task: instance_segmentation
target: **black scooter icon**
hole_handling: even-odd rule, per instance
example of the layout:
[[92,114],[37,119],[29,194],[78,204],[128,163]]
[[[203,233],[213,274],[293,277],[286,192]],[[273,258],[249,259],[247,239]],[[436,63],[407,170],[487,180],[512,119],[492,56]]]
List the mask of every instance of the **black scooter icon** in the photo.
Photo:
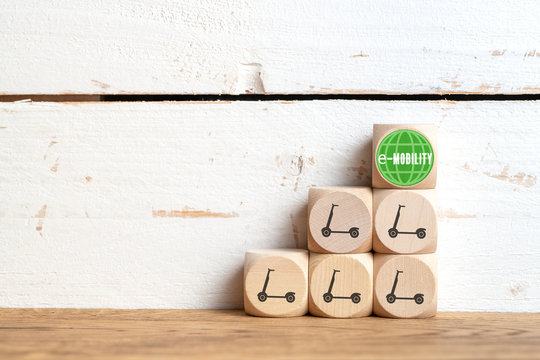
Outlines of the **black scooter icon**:
[[398,231],[397,229],[397,225],[399,220],[401,208],[405,207],[405,205],[398,205],[398,209],[393,226],[393,227],[388,230],[388,233],[391,238],[395,238],[399,234],[416,234],[416,235],[419,239],[423,239],[426,235],[426,229],[424,228],[419,228],[414,232],[406,232]]
[[334,207],[335,207],[340,205],[332,204],[332,208],[331,208],[326,226],[321,230],[324,237],[328,237],[333,233],[347,233],[353,238],[355,238],[359,236],[359,228],[357,227],[351,227],[348,231],[344,231],[332,230],[330,227],[331,222],[333,217]]
[[416,294],[412,297],[396,297],[395,292],[396,287],[398,282],[398,277],[400,273],[403,273],[403,271],[397,270],[391,293],[387,294],[386,296],[387,302],[391,304],[393,303],[397,300],[414,300],[416,304],[421,305],[424,301],[424,294],[418,293]]
[[288,292],[283,296],[272,295],[268,295],[266,292],[267,287],[269,282],[270,272],[274,271],[276,270],[268,268],[268,270],[265,282],[262,291],[257,294],[258,299],[260,302],[264,302],[269,298],[285,298],[287,302],[291,303],[295,301],[295,293],[293,292]]
[[361,294],[359,293],[353,293],[349,296],[348,297],[340,296],[335,296],[332,294],[332,290],[335,280],[335,276],[337,272],[341,272],[338,270],[334,269],[333,275],[330,283],[329,288],[327,293],[323,294],[323,300],[328,303],[329,303],[334,299],[351,299],[353,303],[357,304],[358,303],[360,302],[361,298]]

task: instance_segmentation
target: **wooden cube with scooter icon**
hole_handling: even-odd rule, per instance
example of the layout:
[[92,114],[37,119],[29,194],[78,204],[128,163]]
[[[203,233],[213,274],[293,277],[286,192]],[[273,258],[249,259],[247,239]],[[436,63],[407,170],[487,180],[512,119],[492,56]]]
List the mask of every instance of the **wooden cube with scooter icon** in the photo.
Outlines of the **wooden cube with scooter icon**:
[[437,247],[438,231],[436,203],[436,193],[435,189],[414,190],[373,189],[373,198],[374,227],[373,236],[373,250],[380,253],[407,254],[435,253]]
[[380,316],[398,318],[424,318],[434,316],[437,310],[437,258],[435,254],[395,255],[374,253],[374,314]]
[[372,312],[373,296],[373,253],[349,254],[326,254],[310,253],[309,274],[309,311],[312,315],[325,317],[346,318],[369,316]]
[[372,247],[372,189],[368,187],[313,187],[309,190],[308,201],[308,247],[310,251],[318,253],[362,253],[371,251]]
[[246,314],[268,317],[289,317],[306,315],[308,308],[308,250],[294,249],[255,249],[246,251],[244,267],[244,306]]

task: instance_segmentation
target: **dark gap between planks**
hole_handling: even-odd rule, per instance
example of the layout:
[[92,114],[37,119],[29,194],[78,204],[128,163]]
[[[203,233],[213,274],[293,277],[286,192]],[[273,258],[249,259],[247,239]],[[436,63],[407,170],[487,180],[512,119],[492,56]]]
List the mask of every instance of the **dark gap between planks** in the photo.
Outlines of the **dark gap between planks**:
[[213,95],[209,94],[207,95],[106,95],[102,96],[102,101],[199,101],[300,101],[323,100],[355,100],[388,101],[436,101],[440,100],[457,101],[507,101],[540,100],[540,94],[523,94],[513,95],[495,94],[491,95],[463,94],[409,94],[397,95],[375,94],[269,94]]
[[385,101],[501,101],[527,101],[540,100],[540,94],[402,94],[398,95],[384,94],[244,94],[238,95],[220,94],[198,94],[194,95],[188,94],[148,95],[139,94],[127,95],[29,95],[6,95],[0,96],[0,102],[21,101],[25,100],[55,102],[90,102],[94,101],[111,102],[149,102],[172,101],[176,102],[219,101],[287,101],[340,100]]

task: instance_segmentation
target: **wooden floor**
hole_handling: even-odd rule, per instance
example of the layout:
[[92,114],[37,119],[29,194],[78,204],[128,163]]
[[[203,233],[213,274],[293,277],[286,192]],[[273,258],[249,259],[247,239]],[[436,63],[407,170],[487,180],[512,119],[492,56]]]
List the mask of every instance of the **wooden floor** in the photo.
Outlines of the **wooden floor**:
[[132,359],[155,358],[258,359],[294,358],[305,359],[458,359],[462,358],[489,359],[540,359],[540,314],[478,313],[440,313],[434,318],[422,320],[396,320],[371,317],[367,318],[344,320],[305,317],[285,319],[258,318],[247,316],[241,311],[183,310],[66,310],[2,309],[0,313],[0,359],[27,358],[35,359],[48,358],[128,358]]

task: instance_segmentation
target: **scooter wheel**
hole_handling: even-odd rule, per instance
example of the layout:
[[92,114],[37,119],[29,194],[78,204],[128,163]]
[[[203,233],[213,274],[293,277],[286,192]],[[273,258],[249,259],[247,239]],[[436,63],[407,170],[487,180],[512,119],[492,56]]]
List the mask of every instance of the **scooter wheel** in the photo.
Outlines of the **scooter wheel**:
[[359,232],[358,228],[351,228],[349,231],[350,236],[353,238],[357,238],[359,236]]
[[326,227],[321,230],[323,236],[325,237],[329,237],[331,235],[331,231],[330,228]]
[[294,293],[287,293],[285,297],[287,302],[291,303],[295,301],[295,297]]
[[351,296],[351,298],[352,302],[356,304],[360,302],[361,301],[361,297],[359,293],[353,293]]
[[330,303],[331,302],[333,298],[332,294],[328,293],[325,293],[323,296],[323,300],[328,303]]
[[414,299],[415,303],[419,305],[423,303],[424,302],[424,298],[423,295],[418,294],[414,296]]
[[265,302],[267,299],[267,294],[262,292],[259,292],[257,296],[259,301],[261,302]]
[[398,230],[393,228],[388,230],[388,233],[391,238],[395,238],[398,234]]
[[396,298],[396,296],[392,294],[389,294],[386,296],[387,302],[391,304],[395,302]]
[[417,237],[420,239],[421,239],[425,238],[426,234],[426,231],[424,230],[418,230],[416,233]]

